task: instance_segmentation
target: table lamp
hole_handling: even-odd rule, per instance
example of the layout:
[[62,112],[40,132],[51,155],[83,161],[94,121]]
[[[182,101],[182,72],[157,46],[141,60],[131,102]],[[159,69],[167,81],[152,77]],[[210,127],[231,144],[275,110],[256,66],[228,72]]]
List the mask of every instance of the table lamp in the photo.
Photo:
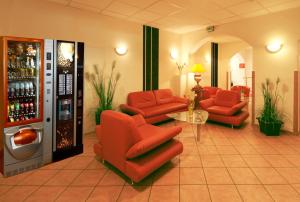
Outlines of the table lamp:
[[201,73],[202,73],[206,71],[203,65],[201,64],[194,64],[192,68],[192,72],[194,73],[194,79],[197,83],[198,86],[199,84],[199,83],[201,80]]

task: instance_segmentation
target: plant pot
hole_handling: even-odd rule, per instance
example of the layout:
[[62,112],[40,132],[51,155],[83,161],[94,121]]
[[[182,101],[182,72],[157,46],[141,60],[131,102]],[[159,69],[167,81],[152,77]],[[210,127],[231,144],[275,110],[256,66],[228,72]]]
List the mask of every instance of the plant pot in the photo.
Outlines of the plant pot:
[[96,125],[99,125],[100,123],[100,121],[101,111],[97,110],[95,113],[95,117]]
[[268,122],[264,121],[259,118],[257,118],[257,119],[259,123],[260,131],[267,135],[268,136],[279,136],[280,134],[280,130],[283,123],[284,122]]

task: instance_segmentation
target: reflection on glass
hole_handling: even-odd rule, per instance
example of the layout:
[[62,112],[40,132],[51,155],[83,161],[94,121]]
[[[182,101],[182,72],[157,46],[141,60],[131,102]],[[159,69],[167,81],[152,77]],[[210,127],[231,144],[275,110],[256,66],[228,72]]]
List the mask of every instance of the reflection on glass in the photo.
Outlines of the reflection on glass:
[[74,47],[74,43],[69,43],[61,42],[59,43],[58,44],[58,65],[65,67],[71,67],[73,62],[73,58],[75,51]]

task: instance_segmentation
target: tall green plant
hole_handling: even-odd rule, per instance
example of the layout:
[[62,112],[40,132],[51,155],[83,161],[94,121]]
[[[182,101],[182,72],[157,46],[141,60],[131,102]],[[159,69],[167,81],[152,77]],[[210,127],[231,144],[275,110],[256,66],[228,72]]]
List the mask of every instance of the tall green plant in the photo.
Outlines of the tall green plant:
[[86,73],[86,77],[89,82],[91,82],[92,85],[99,99],[99,101],[97,111],[99,112],[103,112],[101,111],[112,109],[112,104],[115,93],[116,87],[121,75],[120,74],[119,72],[115,73],[116,61],[113,61],[111,69],[110,75],[107,79],[104,74],[104,68],[100,69],[99,69],[98,65],[94,65],[93,67],[94,69],[94,73]]
[[280,80],[278,77],[275,83],[275,86],[272,85],[269,79],[266,79],[266,81],[262,83],[262,91],[264,102],[263,108],[260,115],[259,119],[262,121],[267,122],[282,122],[282,114],[279,112],[278,107],[278,102],[280,98],[280,96],[278,92],[278,88],[280,81]]

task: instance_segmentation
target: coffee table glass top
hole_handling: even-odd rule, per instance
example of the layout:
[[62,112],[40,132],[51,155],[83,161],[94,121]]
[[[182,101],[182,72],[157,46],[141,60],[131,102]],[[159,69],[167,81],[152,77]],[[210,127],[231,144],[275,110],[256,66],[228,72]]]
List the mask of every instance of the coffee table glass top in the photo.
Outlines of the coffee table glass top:
[[172,113],[167,114],[167,116],[176,120],[182,121],[194,124],[205,124],[208,118],[208,112],[203,110],[195,110],[191,111],[187,111]]

